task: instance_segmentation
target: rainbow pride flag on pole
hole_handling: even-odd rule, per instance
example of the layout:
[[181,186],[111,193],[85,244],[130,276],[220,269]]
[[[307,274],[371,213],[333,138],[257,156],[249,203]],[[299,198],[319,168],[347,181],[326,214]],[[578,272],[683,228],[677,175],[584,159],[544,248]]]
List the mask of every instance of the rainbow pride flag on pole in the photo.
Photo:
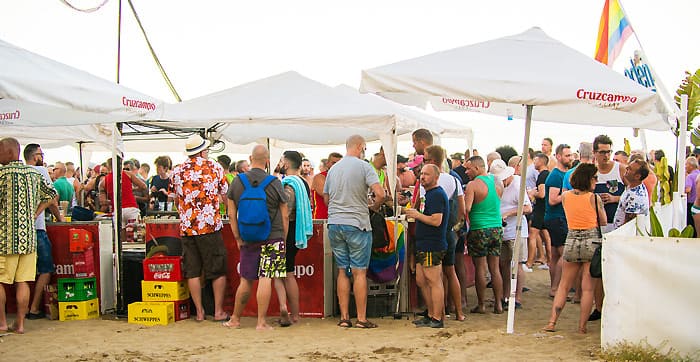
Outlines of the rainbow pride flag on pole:
[[625,41],[634,32],[618,0],[606,0],[600,22],[595,54],[595,59],[600,62],[605,64],[611,66],[619,54]]

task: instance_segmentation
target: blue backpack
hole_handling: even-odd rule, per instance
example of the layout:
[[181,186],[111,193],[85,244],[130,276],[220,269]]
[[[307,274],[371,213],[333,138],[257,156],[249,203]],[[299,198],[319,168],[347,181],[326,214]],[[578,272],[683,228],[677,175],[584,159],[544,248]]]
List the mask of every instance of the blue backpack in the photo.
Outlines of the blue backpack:
[[238,211],[238,226],[241,238],[247,242],[254,242],[265,241],[269,237],[271,230],[271,222],[267,206],[265,189],[276,177],[269,175],[256,187],[252,187],[246,174],[239,174],[239,177],[244,187],[244,190],[237,205]]

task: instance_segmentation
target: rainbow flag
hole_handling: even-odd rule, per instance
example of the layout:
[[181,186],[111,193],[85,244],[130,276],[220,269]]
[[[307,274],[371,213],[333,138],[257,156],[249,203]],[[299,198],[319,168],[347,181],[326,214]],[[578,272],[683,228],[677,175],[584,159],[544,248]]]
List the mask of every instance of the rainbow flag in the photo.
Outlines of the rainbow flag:
[[619,54],[625,41],[634,32],[618,0],[606,0],[600,22],[595,54],[595,59],[604,64],[611,66]]

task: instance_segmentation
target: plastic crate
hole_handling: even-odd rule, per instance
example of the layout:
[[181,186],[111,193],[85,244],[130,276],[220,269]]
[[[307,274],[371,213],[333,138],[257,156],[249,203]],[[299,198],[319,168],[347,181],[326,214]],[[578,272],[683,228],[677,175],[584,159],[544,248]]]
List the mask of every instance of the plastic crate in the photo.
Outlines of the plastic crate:
[[159,256],[145,259],[143,263],[144,280],[151,281],[181,281],[184,279],[182,271],[183,269],[182,265],[183,261],[181,256]]
[[148,326],[159,325],[165,325],[174,322],[174,302],[135,302],[128,305],[128,323],[140,324]]
[[147,281],[143,280],[142,283],[142,300],[151,302],[162,301],[176,301],[188,299],[190,296],[186,282],[182,281],[177,282]]
[[74,276],[77,278],[95,277],[95,268],[93,248],[94,247],[90,246],[85,251],[81,252],[75,252],[71,253],[72,262],[74,271]]
[[58,303],[59,315],[59,321],[81,320],[96,319],[99,317],[99,302],[97,297],[93,299],[84,301],[60,302]]
[[92,233],[88,230],[76,228],[69,228],[69,248],[70,252],[80,252],[84,251],[92,245]]
[[92,277],[88,278],[58,278],[58,298],[59,302],[87,301],[97,297],[96,288],[96,277]]

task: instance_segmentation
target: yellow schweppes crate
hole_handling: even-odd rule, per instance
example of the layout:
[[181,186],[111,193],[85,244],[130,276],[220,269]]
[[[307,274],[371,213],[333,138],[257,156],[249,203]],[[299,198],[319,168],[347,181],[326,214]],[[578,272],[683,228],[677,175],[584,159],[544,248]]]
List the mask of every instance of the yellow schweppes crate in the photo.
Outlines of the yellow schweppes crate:
[[190,296],[186,281],[171,282],[155,281],[142,281],[142,300],[151,302],[158,301],[177,301],[186,299]]
[[59,321],[81,320],[96,319],[99,317],[99,305],[98,298],[85,301],[63,302],[59,302]]
[[128,305],[128,323],[140,324],[148,326],[159,325],[167,325],[170,323],[174,322],[174,304],[171,302],[167,303],[157,302],[135,302]]

